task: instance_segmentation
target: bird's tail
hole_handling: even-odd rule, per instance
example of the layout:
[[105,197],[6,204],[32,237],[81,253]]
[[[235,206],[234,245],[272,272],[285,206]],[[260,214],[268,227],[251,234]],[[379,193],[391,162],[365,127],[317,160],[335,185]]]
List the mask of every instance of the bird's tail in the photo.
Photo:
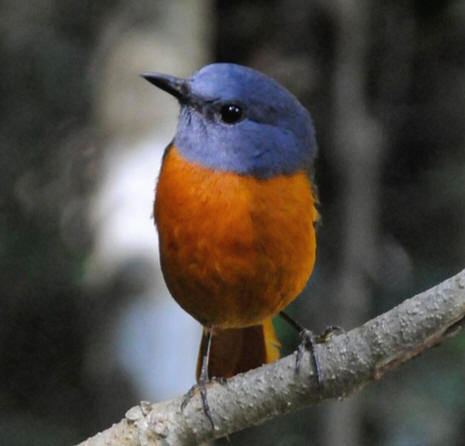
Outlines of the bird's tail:
[[[270,318],[264,321],[262,324],[238,329],[214,329],[210,353],[209,364],[209,377],[228,378],[238,373],[245,372],[276,360],[280,358],[279,349],[280,345]],[[199,377],[202,363],[202,358],[207,347],[208,336],[204,329],[201,343],[197,366],[197,378]]]

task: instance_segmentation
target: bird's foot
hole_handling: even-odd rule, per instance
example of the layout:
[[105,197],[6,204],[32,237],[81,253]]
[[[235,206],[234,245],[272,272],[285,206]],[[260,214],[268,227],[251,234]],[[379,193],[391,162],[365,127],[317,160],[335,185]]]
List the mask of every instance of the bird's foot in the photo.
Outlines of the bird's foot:
[[299,332],[301,340],[297,350],[296,357],[295,370],[296,374],[300,373],[301,365],[304,352],[309,351],[317,383],[320,388],[322,385],[322,378],[320,362],[315,348],[317,344],[325,343],[329,341],[333,335],[345,333],[343,329],[337,326],[328,326],[321,335],[315,336],[312,331],[305,328],[286,313],[282,311],[280,314],[283,319],[292,327]]
[[305,351],[309,351],[315,375],[316,380],[319,387],[322,385],[321,373],[321,369],[319,360],[316,352],[315,347],[317,343],[317,339],[311,331],[307,329],[302,329],[299,335],[301,339],[301,342],[298,347],[296,355],[295,371],[298,375],[300,372],[303,355]]
[[331,340],[333,336],[336,336],[341,335],[345,333],[345,330],[339,326],[335,325],[329,325],[331,326],[327,326],[323,332],[315,338],[317,344],[325,343]]
[[181,411],[183,411],[198,389],[200,393],[203,411],[213,430],[215,429],[215,425],[212,416],[207,397],[207,386],[211,381],[209,378],[208,369],[208,365],[212,339],[212,330],[208,328],[203,334],[206,340],[205,345],[202,338],[201,348],[203,352],[202,355],[202,359],[201,368],[197,384],[192,387],[186,394],[183,399],[181,406]]
[[322,334],[316,336],[310,330],[303,328],[299,333],[301,341],[297,350],[295,367],[296,373],[299,373],[303,354],[305,350],[309,351],[314,370],[317,383],[320,388],[322,385],[322,376],[320,362],[315,348],[317,344],[322,344],[328,342],[333,337],[344,333],[345,332],[340,326],[328,326]]
[[189,403],[198,390],[200,392],[202,407],[204,413],[210,424],[212,429],[215,430],[215,425],[212,416],[207,397],[207,387],[208,381],[199,380],[199,382],[191,387],[188,392],[184,395],[183,400],[181,404],[181,411],[183,412]]

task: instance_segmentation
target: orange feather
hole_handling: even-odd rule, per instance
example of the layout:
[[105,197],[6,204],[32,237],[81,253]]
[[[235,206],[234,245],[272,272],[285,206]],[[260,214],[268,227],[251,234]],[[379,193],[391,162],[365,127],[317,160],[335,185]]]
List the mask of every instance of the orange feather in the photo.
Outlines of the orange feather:
[[259,324],[275,315],[297,297],[305,285],[314,267],[316,246],[314,224],[318,216],[312,187],[307,174],[303,172],[264,179],[211,170],[184,159],[172,145],[166,154],[158,182],[154,212],[159,233],[162,270],[170,292],[180,305],[204,326],[224,329],[246,327]]

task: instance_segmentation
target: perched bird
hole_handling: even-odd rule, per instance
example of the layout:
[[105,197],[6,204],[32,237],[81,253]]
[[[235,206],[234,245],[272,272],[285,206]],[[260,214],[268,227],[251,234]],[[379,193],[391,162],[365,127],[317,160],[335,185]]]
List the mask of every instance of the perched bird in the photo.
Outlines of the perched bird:
[[154,215],[159,234],[162,271],[171,294],[183,308],[203,325],[204,333],[200,350],[197,377],[203,382],[210,377],[228,377],[279,359],[279,346],[271,320],[299,295],[311,275],[315,260],[316,244],[314,224],[318,218],[315,191],[312,183],[313,165],[317,148],[312,120],[308,112],[288,90],[267,76],[250,68],[229,63],[207,65],[187,79],[156,73],[144,73],[143,78],[177,98],[181,108],[175,137],[166,149],[156,191]]

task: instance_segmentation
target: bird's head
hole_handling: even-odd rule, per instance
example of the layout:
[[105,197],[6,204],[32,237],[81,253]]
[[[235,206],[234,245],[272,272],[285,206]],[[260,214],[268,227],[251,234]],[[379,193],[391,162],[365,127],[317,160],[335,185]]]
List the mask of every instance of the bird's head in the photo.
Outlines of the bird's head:
[[182,155],[188,160],[209,168],[265,178],[281,174],[289,174],[310,168],[317,149],[312,121],[308,112],[291,93],[274,80],[256,70],[235,64],[219,63],[203,67],[190,78],[183,79],[168,75],[156,73],[146,73],[141,75],[153,84],[176,97],[181,105],[181,109],[174,143]]

